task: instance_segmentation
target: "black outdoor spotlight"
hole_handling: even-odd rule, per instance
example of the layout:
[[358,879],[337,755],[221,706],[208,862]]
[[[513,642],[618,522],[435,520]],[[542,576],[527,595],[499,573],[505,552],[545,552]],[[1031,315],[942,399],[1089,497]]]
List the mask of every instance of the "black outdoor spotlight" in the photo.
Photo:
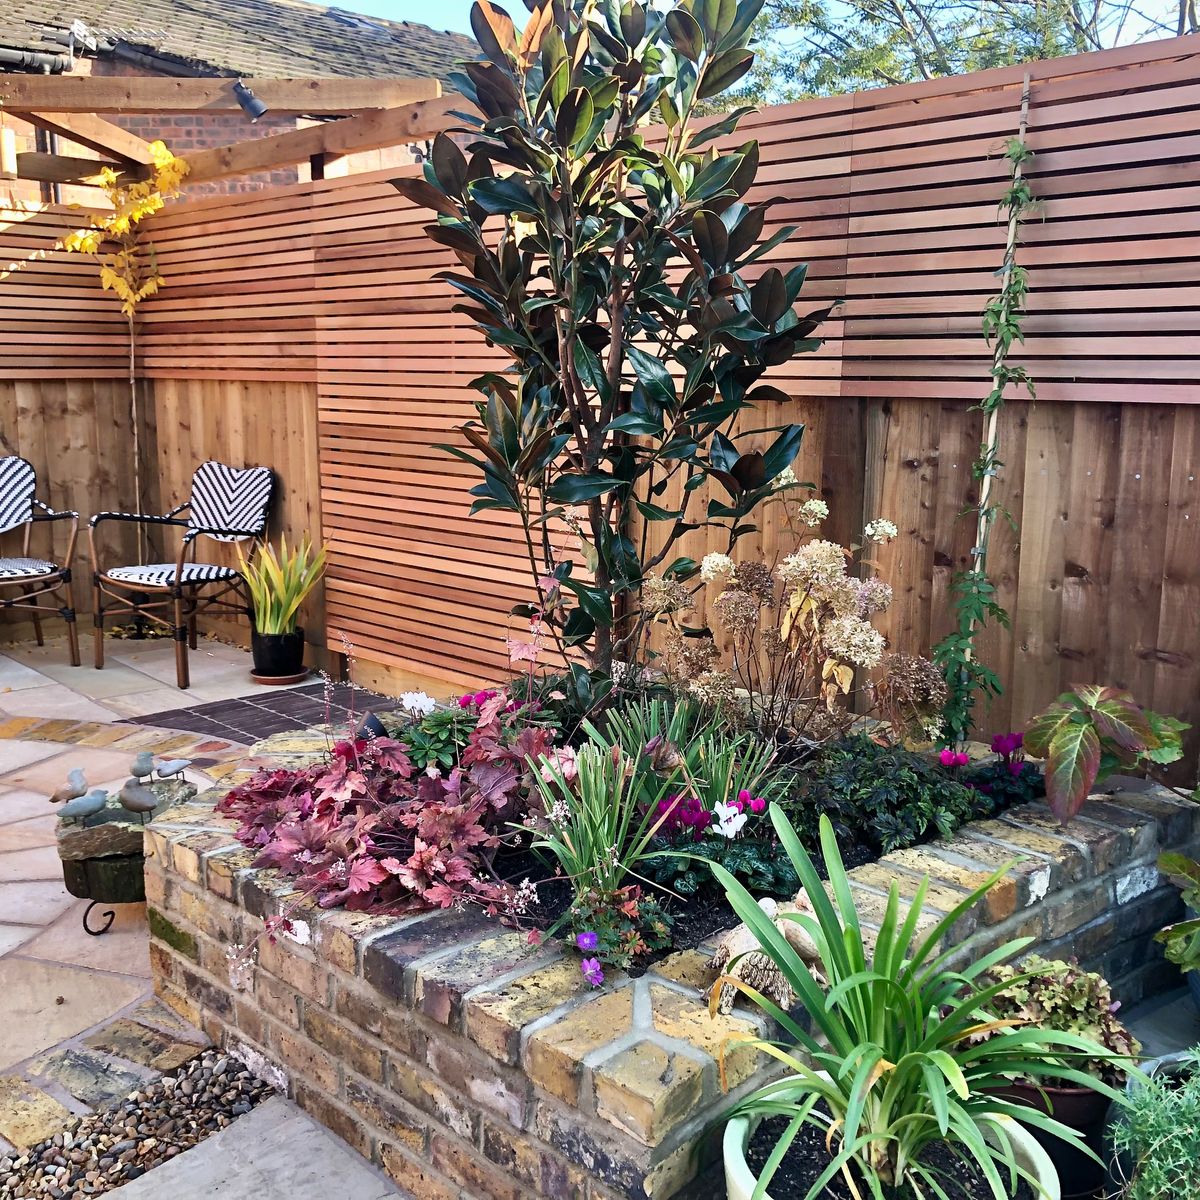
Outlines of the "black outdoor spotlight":
[[254,94],[255,93],[239,79],[233,85],[233,92],[241,109],[249,118],[253,124],[268,111],[268,106]]

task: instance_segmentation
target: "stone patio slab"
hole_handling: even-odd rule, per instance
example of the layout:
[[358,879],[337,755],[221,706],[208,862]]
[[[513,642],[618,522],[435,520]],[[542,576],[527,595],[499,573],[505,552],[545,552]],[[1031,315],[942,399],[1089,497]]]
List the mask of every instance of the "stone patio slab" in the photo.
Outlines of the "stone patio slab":
[[95,701],[80,695],[57,683],[51,682],[46,686],[24,689],[19,694],[19,700],[10,707],[23,716],[35,716],[81,720],[112,720],[112,711]]
[[150,971],[148,954],[145,906],[141,904],[101,905],[97,914],[110,908],[117,915],[108,932],[99,937],[90,936],[82,927],[78,903],[66,911],[51,925],[31,938],[22,949],[22,955],[40,960],[84,967],[142,978],[149,978]]
[[56,847],[52,844],[38,847],[4,852],[0,845],[0,884],[16,881],[43,881],[61,878],[61,864]]
[[66,1107],[35,1086],[15,1076],[0,1077],[0,1135],[18,1148],[26,1148],[53,1135],[63,1128],[70,1115]]
[[101,1054],[75,1048],[68,1048],[34,1064],[32,1069],[38,1076],[57,1084],[82,1103],[92,1107],[98,1107],[122,1099],[139,1086],[145,1076],[132,1070],[117,1066]]
[[[48,816],[53,820],[54,816],[53,807],[44,793],[30,789],[0,787],[0,824],[25,820],[38,817]],[[0,754],[4,746],[0,742]]]
[[[0,775],[7,776],[31,765],[52,757],[61,751],[61,747],[50,744],[25,740],[0,740]],[[15,782],[9,782],[6,777],[2,786],[11,787],[20,786]]]
[[0,960],[0,995],[4,995],[4,1019],[0,1024],[0,1070],[7,1069],[97,1025],[138,999],[145,991],[145,981],[88,969],[43,962],[12,954]]
[[113,1200],[158,1200],[167,1194],[175,1200],[327,1200],[334,1194],[354,1200],[389,1200],[405,1196],[362,1157],[287,1100],[272,1097],[222,1131],[146,1175],[107,1194]]
[[56,845],[55,830],[55,817],[44,797],[42,801],[47,811],[37,816],[14,822],[0,824],[0,853]]
[[76,902],[65,889],[60,876],[59,881],[21,882],[0,883],[0,918],[16,924],[42,926],[50,923]]

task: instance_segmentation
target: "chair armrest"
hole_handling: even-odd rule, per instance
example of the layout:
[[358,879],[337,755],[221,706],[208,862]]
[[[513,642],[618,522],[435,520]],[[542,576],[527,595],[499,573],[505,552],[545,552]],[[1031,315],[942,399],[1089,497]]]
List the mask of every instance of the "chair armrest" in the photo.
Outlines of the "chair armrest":
[[66,551],[61,565],[69,575],[75,552],[79,526],[78,513],[70,510],[59,511],[53,510],[47,505],[35,499],[33,503],[35,508],[26,527],[24,542],[25,553],[29,552],[31,540],[31,533],[35,524],[48,524],[60,521],[70,522]]
[[89,522],[89,529],[95,529],[101,522],[112,520],[130,523],[135,523],[155,525],[168,525],[186,527],[187,521],[167,515],[138,514],[110,512],[103,512],[93,515]]
[[30,519],[36,522],[52,521],[66,519],[78,519],[78,513],[70,510],[55,511],[42,502],[35,499],[33,503],[40,512],[34,511]]

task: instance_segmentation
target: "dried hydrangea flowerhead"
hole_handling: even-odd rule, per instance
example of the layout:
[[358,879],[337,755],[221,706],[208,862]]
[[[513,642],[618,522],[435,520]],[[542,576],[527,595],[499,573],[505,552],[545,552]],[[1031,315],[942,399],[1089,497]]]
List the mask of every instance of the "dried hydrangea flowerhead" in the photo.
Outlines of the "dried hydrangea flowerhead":
[[846,575],[847,555],[843,547],[833,542],[819,539],[805,544],[793,554],[785,558],[778,571],[779,578],[786,586],[801,588],[810,591],[814,588],[830,584]]
[[745,638],[751,636],[757,627],[761,605],[759,600],[749,592],[739,587],[732,587],[722,592],[713,603],[714,613],[724,628],[736,638]]
[[830,657],[854,664],[865,669],[871,669],[877,666],[882,657],[885,646],[884,636],[868,622],[858,617],[834,617],[823,626],[821,635],[826,650]]
[[800,504],[796,515],[801,522],[811,528],[816,526],[829,517],[829,507],[825,501],[818,499],[811,499]]
[[713,552],[704,556],[701,563],[700,574],[702,581],[709,583],[715,582],[724,584],[732,581],[735,569],[734,563],[730,556],[721,553]]
[[882,543],[892,541],[898,534],[898,528],[892,521],[880,516],[868,523],[864,529],[864,536],[869,542]]
[[775,606],[776,580],[770,568],[763,562],[751,560],[744,560],[737,563],[735,570],[736,587],[751,594],[764,606],[771,607]]
[[687,610],[693,607],[693,600],[685,585],[676,578],[666,579],[655,574],[646,575],[642,583],[641,602],[643,611],[653,616],[668,615]]

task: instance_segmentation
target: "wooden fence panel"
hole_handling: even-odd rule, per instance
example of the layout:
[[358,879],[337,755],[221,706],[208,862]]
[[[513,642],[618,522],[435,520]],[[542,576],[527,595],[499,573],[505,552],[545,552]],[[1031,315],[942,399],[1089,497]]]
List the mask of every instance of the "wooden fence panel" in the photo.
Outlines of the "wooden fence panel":
[[[143,310],[139,372],[152,382],[164,500],[205,454],[272,463],[285,478],[288,532],[320,524],[334,547],[326,597],[328,633],[366,660],[465,682],[504,673],[510,606],[530,596],[520,529],[502,513],[467,517],[472,470],[433,448],[473,413],[469,380],[498,362],[434,276],[450,257],[421,234],[426,221],[377,173],[173,204],[151,227],[167,285]],[[1015,398],[1003,414],[1000,495],[1018,528],[996,530],[991,567],[1014,627],[988,632],[981,649],[1005,681],[1005,694],[984,716],[989,728],[1017,723],[1070,682],[1099,679],[1134,687],[1142,700],[1200,723],[1200,548],[1196,485],[1200,454],[1200,185],[1195,172],[1200,52],[1191,38],[1030,66],[1030,178],[1040,206],[1025,224],[1019,259],[1030,270],[1030,306],[1021,358],[1038,384],[1038,404]],[[811,263],[805,303],[841,302],[824,328],[825,346],[774,373],[792,400],[758,416],[757,424],[802,420],[808,427],[797,471],[817,484],[834,512],[826,534],[850,541],[869,517],[888,515],[902,535],[878,557],[897,594],[884,626],[895,647],[921,653],[950,627],[950,580],[969,560],[973,528],[958,515],[976,496],[969,465],[977,450],[990,354],[980,335],[980,313],[995,286],[1004,234],[996,212],[1007,178],[1003,144],[1017,132],[1025,68],[1004,70],[764,110],[748,118],[741,135],[761,138],[763,167],[754,198],[776,197],[767,228],[800,227],[767,261]],[[69,379],[117,380],[123,371],[123,327],[80,263],[57,256],[18,282],[0,280],[0,380],[36,381],[57,413]],[[3,225],[0,246],[26,253],[67,218],[43,213]],[[790,536],[769,513],[746,552],[787,553]],[[697,535],[692,554],[716,547]]]

